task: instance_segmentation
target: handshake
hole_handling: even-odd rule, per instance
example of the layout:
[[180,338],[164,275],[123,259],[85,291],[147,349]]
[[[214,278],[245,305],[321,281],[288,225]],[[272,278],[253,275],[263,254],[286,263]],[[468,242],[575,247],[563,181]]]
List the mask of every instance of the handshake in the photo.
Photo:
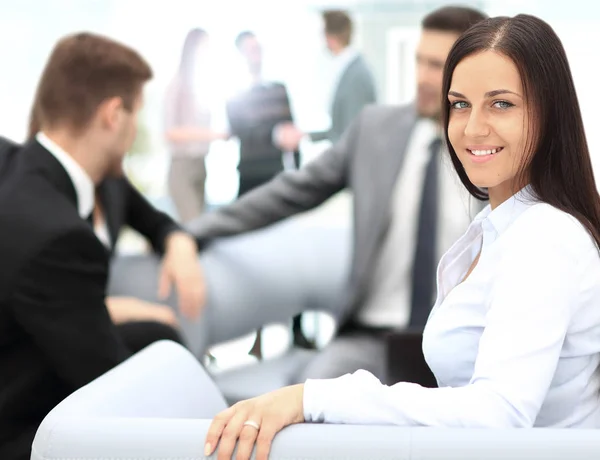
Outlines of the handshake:
[[274,128],[273,135],[273,143],[283,151],[294,151],[298,149],[301,139],[306,135],[301,131],[291,122],[284,122],[279,124]]

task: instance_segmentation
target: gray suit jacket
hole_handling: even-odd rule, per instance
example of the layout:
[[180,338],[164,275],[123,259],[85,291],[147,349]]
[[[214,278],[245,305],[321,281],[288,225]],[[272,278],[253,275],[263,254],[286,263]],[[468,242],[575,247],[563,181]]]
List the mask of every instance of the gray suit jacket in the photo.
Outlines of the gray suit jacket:
[[235,235],[267,226],[295,214],[314,208],[346,187],[354,191],[354,244],[346,313],[357,309],[364,299],[375,261],[390,222],[390,210],[392,194],[417,117],[413,106],[368,106],[355,119],[339,141],[301,169],[282,173],[268,183],[250,192],[232,204],[201,217],[190,223],[188,229],[198,237],[201,246],[212,238]]
[[357,56],[348,66],[341,77],[335,93],[331,109],[331,127],[328,131],[310,133],[310,137],[314,141],[329,140],[333,143],[337,142],[353,120],[365,106],[376,103],[376,90],[372,74],[362,56]]

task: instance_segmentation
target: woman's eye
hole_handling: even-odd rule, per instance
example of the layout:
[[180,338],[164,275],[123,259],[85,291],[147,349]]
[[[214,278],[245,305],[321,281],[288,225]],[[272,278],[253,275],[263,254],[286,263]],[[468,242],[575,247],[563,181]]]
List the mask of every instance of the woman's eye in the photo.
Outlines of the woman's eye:
[[464,101],[458,101],[451,103],[451,108],[454,109],[463,109],[468,108],[468,103]]
[[507,101],[496,101],[495,103],[494,101],[494,106],[501,109],[507,109],[515,105]]

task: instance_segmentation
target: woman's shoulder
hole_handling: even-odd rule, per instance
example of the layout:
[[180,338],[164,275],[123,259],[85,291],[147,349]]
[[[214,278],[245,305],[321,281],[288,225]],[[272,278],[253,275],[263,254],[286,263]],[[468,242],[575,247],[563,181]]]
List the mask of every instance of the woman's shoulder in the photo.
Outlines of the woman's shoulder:
[[591,250],[598,252],[595,240],[585,226],[574,216],[545,202],[537,202],[529,205],[519,218],[515,221],[513,230],[531,242],[536,241],[553,247],[559,245],[575,255],[583,253],[587,253]]

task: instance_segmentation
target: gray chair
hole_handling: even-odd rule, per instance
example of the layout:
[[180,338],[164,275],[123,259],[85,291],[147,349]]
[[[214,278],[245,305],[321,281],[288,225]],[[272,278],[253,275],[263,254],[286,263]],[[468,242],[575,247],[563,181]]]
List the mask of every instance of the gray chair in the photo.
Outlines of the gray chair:
[[[48,414],[39,428],[33,444],[31,460],[145,460],[204,459],[203,444],[211,418],[226,406],[216,387],[193,356],[184,348],[171,342],[159,342],[149,347],[68,397]],[[521,429],[503,430],[414,428],[378,426],[301,424],[286,428],[275,437],[270,456],[271,460],[296,459],[363,460],[368,458],[382,460],[526,460],[597,460],[600,456],[600,438],[596,430]]]
[[[207,304],[201,320],[193,322],[180,317],[184,338],[191,351],[199,357],[210,346],[249,334],[265,324],[287,322],[297,313],[305,311],[325,311],[336,317],[342,312],[351,246],[351,231],[346,227],[333,227],[309,225],[300,220],[291,219],[269,228],[241,236],[218,240],[202,253],[200,258],[206,278],[208,294]],[[220,373],[214,376],[229,403],[249,398],[293,382],[294,377],[313,355],[314,351],[291,349],[285,355],[246,367]],[[152,255],[118,256],[113,262],[108,291],[109,295],[129,295],[156,302],[159,260]],[[176,309],[176,295],[172,295],[166,302]]]
[[231,405],[237,402],[267,393],[296,382],[296,378],[299,373],[315,355],[319,351],[292,348],[282,356],[247,365],[222,372],[213,375],[214,380],[227,401]]

